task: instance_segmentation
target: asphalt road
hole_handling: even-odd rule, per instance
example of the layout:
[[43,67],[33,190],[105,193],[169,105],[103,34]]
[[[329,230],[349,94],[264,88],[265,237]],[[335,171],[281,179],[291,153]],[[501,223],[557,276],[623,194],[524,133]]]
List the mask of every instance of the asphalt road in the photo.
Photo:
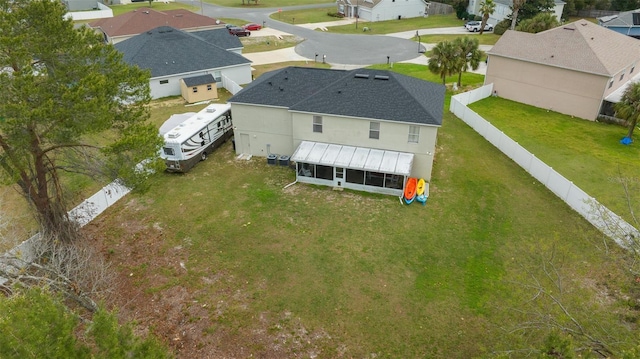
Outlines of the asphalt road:
[[[240,18],[261,24],[265,21],[268,27],[307,39],[295,47],[295,53],[310,60],[318,59],[320,62],[325,56],[325,61],[332,64],[365,65],[390,62],[397,62],[410,60],[420,56],[416,42],[400,37],[380,35],[360,35],[332,34],[282,22],[269,18],[270,14],[277,12],[279,8],[252,8],[248,5],[244,8],[229,8],[203,3],[201,13],[212,18]],[[335,7],[334,3],[328,4],[283,7],[281,11],[323,7]],[[180,0],[184,3],[197,6],[199,3],[189,0]]]

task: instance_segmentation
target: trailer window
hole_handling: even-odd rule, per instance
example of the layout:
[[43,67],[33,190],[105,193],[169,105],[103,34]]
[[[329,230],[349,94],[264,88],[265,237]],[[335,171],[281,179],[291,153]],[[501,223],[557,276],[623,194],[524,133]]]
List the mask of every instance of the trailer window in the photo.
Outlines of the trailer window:
[[174,150],[172,148],[164,147],[163,150],[165,155],[172,156],[174,155]]

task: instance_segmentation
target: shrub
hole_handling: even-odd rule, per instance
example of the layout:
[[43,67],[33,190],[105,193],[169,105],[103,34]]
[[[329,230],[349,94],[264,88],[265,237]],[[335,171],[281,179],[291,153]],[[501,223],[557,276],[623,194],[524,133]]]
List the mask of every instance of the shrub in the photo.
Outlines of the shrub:
[[333,17],[339,18],[343,18],[345,15],[337,12],[331,12],[331,11],[327,13],[328,16]]
[[505,19],[495,25],[494,30],[494,34],[501,35],[505,33],[510,27],[511,23],[511,20],[509,19]]

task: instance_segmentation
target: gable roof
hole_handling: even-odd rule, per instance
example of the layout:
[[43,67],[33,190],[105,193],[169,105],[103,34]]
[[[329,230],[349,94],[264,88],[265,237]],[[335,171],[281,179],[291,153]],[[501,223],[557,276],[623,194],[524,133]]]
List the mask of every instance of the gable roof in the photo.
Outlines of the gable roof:
[[488,54],[551,66],[563,68],[610,77],[618,73],[622,70],[640,60],[640,42],[634,39],[585,20],[578,21],[535,34],[509,30],[501,37]]
[[187,87],[192,87],[207,84],[211,84],[215,83],[215,80],[212,74],[206,74],[204,75],[189,77],[187,77],[182,79]]
[[445,86],[384,70],[358,69],[350,71],[295,67],[289,67],[270,72],[261,76],[231,98],[227,102],[285,107],[292,111],[404,122],[440,126],[442,122]]
[[195,29],[203,27],[222,26],[216,19],[194,13],[185,9],[166,10],[161,12],[148,8],[139,8],[139,9],[117,16],[110,18],[105,18],[89,23],[90,27],[99,28],[110,37],[139,34],[161,26],[169,26],[179,29]]
[[237,36],[229,36],[229,31],[225,28],[218,29],[212,29],[189,32],[193,35],[207,42],[227,50],[243,48],[242,42],[240,40]]
[[[614,15],[606,16],[598,18],[599,24],[605,27],[627,27],[640,26],[639,19],[640,21],[640,9],[636,9],[630,11],[622,12],[618,14]],[[634,18],[636,19],[636,23],[634,25]]]
[[251,61],[238,54],[221,48],[189,33],[166,26],[162,26],[113,45],[123,54],[124,61],[132,65],[151,70],[151,77],[157,77],[239,65],[251,63]]

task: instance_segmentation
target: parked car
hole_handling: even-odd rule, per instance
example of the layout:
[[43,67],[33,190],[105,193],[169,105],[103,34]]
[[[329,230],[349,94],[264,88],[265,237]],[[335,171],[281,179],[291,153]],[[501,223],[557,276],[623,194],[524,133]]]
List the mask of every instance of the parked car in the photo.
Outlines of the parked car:
[[231,24],[225,24],[225,27],[228,29],[234,27],[238,27],[237,25]]
[[[473,21],[471,22],[470,22],[465,26],[468,31],[472,32],[476,32],[480,31],[481,25],[481,21]],[[486,23],[484,27],[484,31],[492,31],[493,29],[493,25]]]
[[261,25],[254,23],[250,23],[243,26],[243,28],[247,30],[253,31],[257,31],[261,29],[262,27]]
[[234,35],[240,37],[246,36],[250,36],[251,32],[250,31],[240,27],[231,27],[227,29],[231,35]]

